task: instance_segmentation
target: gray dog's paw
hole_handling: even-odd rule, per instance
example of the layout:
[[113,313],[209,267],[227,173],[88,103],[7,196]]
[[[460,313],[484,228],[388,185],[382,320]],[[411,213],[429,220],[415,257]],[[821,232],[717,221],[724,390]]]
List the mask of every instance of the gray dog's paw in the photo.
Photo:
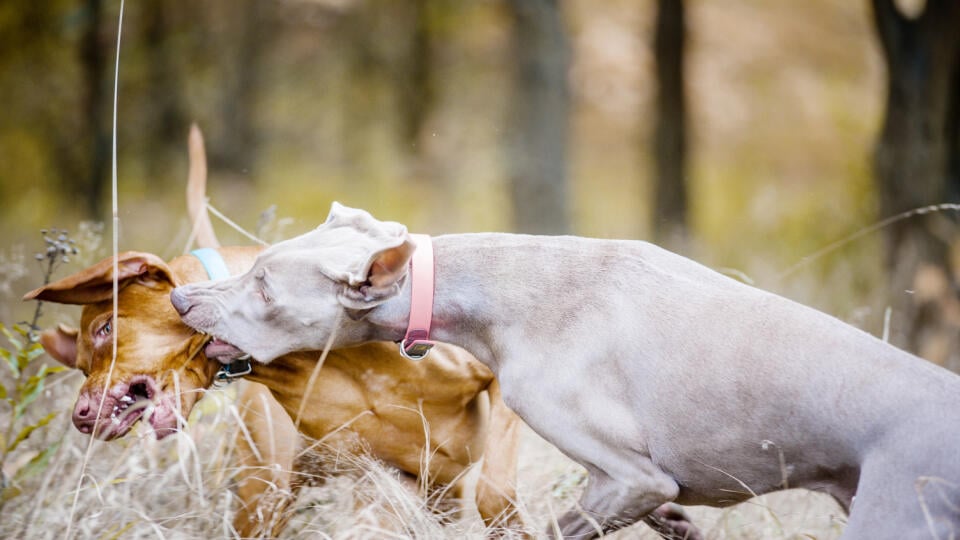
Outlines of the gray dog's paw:
[[703,540],[703,536],[699,530],[691,521],[683,507],[675,503],[666,503],[656,509],[644,519],[647,524],[665,538],[672,540]]

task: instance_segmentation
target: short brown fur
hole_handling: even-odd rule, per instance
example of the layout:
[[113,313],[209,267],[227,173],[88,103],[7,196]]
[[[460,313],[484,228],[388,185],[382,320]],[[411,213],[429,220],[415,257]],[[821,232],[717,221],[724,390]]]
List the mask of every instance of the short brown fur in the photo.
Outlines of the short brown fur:
[[[292,419],[302,410],[298,431],[336,451],[366,452],[418,478],[425,473],[432,489],[450,488],[450,496],[459,496],[459,481],[466,468],[486,456],[476,494],[477,509],[490,526],[520,526],[514,501],[519,420],[500,400],[499,389],[490,371],[460,348],[440,345],[423,361],[416,363],[401,359],[394,344],[377,343],[330,352],[309,396],[305,389],[320,352],[292,353],[268,365],[256,364],[248,379],[261,384],[247,384],[241,395],[243,415],[257,452],[242,435],[238,447],[243,463],[251,466],[241,475],[238,492],[243,504],[233,523],[242,536],[276,535],[285,526],[284,511],[299,484],[294,465],[299,440]],[[182,255],[168,264],[148,253],[127,252],[119,255],[117,343],[117,360],[110,382],[111,387],[145,375],[152,376],[163,395],[172,396],[176,386],[181,391],[174,401],[184,419],[205,389],[211,386],[219,364],[205,358],[201,349],[206,339],[183,324],[167,299],[174,285],[207,279],[197,258]],[[106,412],[112,410],[107,378],[112,355],[112,341],[95,336],[112,314],[112,258],[27,294],[25,298],[84,305],[79,332],[63,326],[44,332],[43,345],[51,355],[87,374],[78,402],[95,403],[107,392]],[[260,247],[223,248],[219,249],[232,273],[243,272],[252,263]],[[110,427],[109,414],[101,414],[97,435],[108,438],[121,437],[129,427],[119,431]],[[429,452],[428,470],[420,471],[425,452]],[[429,441],[425,440],[424,419],[429,426]]]

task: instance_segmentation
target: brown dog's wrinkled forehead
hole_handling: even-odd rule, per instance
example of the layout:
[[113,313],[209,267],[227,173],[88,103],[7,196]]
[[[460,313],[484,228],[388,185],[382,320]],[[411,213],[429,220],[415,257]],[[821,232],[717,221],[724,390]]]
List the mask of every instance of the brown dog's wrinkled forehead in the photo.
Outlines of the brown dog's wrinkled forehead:
[[[84,305],[81,315],[81,326],[78,338],[77,365],[89,376],[95,376],[108,369],[113,359],[113,334],[116,334],[117,348],[115,371],[118,375],[131,374],[149,374],[159,379],[168,377],[170,371],[177,371],[182,379],[185,371],[207,371],[209,362],[203,354],[202,348],[206,338],[197,334],[181,322],[168,300],[169,291],[174,287],[169,283],[157,283],[147,284],[135,283],[120,290],[117,303],[118,309],[116,320],[112,317],[113,300]],[[212,382],[204,379],[203,384]]]
[[[80,329],[62,329],[45,331],[44,348],[54,357],[66,365],[80,369],[88,378],[87,384],[105,383],[113,356],[113,332],[117,338],[117,356],[111,381],[122,381],[125,376],[144,374],[166,380],[176,372],[181,381],[192,380],[194,385],[211,386],[217,366],[203,355],[202,348],[205,338],[197,335],[181,321],[169,302],[169,294],[176,284],[174,274],[165,262],[155,255],[137,252],[126,252],[118,255],[116,266],[118,273],[117,320],[113,320],[113,298],[114,260],[109,257],[89,267],[29,293],[25,297],[61,303],[82,305]],[[74,347],[69,346],[69,339],[74,339]]]

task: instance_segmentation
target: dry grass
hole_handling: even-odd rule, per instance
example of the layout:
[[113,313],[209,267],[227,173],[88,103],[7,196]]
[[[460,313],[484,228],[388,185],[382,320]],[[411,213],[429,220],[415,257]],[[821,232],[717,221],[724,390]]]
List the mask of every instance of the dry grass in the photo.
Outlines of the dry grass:
[[[52,411],[60,411],[53,423],[35,433],[3,464],[7,477],[46,447],[59,445],[50,460],[17,487],[21,492],[0,505],[0,538],[63,538],[68,534],[75,538],[145,538],[198,539],[236,537],[230,524],[237,501],[233,490],[236,473],[233,456],[237,414],[231,410],[235,388],[211,392],[197,405],[185,433],[157,442],[148,430],[139,428],[120,441],[93,443],[88,462],[84,463],[89,438],[75,430],[69,419],[82,377],[78,371],[54,375],[41,398],[30,407],[28,423]],[[292,510],[283,538],[423,538],[438,539],[485,538],[492,532],[484,527],[467,492],[465,510],[459,515],[436,515],[416,493],[416,487],[387,466],[370,459],[341,456],[336,468],[344,473],[327,479],[321,487],[304,488]],[[728,509],[690,508],[693,519],[710,539],[774,539],[813,538],[824,540],[840,537],[845,519],[837,504],[827,496],[798,490],[771,494]],[[584,470],[527,429],[524,433],[519,469],[519,507],[531,532],[536,534],[574,504],[585,484]],[[652,539],[659,538],[642,524],[614,534],[613,538]],[[792,284],[794,296],[811,297],[813,275],[804,274]],[[8,420],[10,411],[0,404],[0,426]],[[21,257],[9,259],[14,266],[22,266]],[[6,383],[6,373],[0,370],[0,382]],[[44,356],[37,363],[54,363]]]
[[[231,522],[236,505],[234,451],[237,416],[231,409],[236,388],[211,392],[194,408],[187,432],[157,442],[148,429],[137,428],[125,438],[111,442],[93,442],[89,460],[84,463],[89,438],[75,430],[69,418],[82,376],[73,371],[54,375],[41,398],[30,407],[27,422],[56,410],[60,413],[50,425],[38,430],[3,463],[7,478],[45,448],[57,444],[57,451],[31,476],[15,487],[21,492],[0,505],[0,538],[76,538],[89,539],[136,538],[201,539],[235,537]],[[473,506],[471,492],[465,493],[465,510],[459,515],[439,515],[429,509],[410,482],[388,467],[371,459],[341,456],[336,467],[342,474],[326,479],[322,486],[302,489],[282,538],[419,538],[440,539],[485,538],[493,532],[485,528]],[[837,505],[827,496],[798,490],[771,494],[728,509],[690,508],[693,519],[710,539],[774,539],[813,538],[824,540],[840,537],[845,518]],[[519,468],[519,508],[531,532],[536,534],[574,504],[585,484],[584,470],[527,429],[523,435]],[[624,539],[654,539],[658,537],[641,524],[611,536]],[[8,421],[10,410],[0,405],[0,425]],[[53,360],[43,357],[35,362],[53,364]]]
[[[26,460],[46,445],[61,444],[45,468],[18,487],[23,491],[5,504],[0,522],[0,538],[63,538],[69,529],[75,538],[143,538],[198,539],[235,537],[230,524],[236,500],[232,488],[235,469],[232,463],[235,417],[230,412],[233,390],[212,392],[197,406],[186,433],[157,442],[147,430],[139,429],[117,442],[94,442],[90,460],[84,468],[83,458],[89,438],[73,429],[68,416],[81,377],[75,373],[61,375],[48,389],[44,409],[63,411],[47,430],[32,437],[13,459]],[[344,473],[328,479],[323,485],[302,490],[283,538],[452,538],[484,538],[488,533],[470,502],[459,516],[432,513],[408,482],[386,466],[369,459],[341,456],[338,468]],[[762,497],[726,510],[692,508],[693,517],[711,539],[739,539],[838,538],[844,522],[839,508],[828,497],[801,491],[791,491]],[[531,432],[524,433],[519,474],[521,511],[533,532],[542,531],[549,522],[573,504],[586,480],[582,469]],[[618,533],[615,538],[657,538],[642,525]],[[75,512],[71,512],[75,493],[77,502]]]

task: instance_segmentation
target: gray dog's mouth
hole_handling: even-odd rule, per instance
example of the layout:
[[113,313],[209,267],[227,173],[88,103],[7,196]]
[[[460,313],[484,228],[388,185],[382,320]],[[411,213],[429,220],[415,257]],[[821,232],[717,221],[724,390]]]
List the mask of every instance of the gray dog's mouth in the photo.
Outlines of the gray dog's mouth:
[[216,337],[212,337],[205,347],[204,352],[207,357],[215,359],[223,363],[228,363],[247,355],[244,351],[226,341]]

